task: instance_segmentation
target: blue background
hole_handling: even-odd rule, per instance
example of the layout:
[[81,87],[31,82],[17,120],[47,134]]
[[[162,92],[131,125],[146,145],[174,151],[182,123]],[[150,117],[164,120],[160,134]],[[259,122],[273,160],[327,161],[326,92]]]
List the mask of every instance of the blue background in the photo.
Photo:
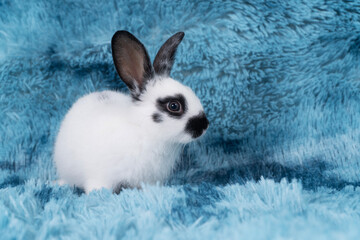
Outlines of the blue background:
[[[360,99],[360,3],[356,1],[327,1],[323,0],[283,1],[81,1],[74,0],[44,1],[0,0],[0,234],[2,239],[47,239],[52,238],[119,239],[148,238],[167,239],[232,239],[236,238],[255,239],[341,239],[360,239]],[[93,192],[88,196],[75,189],[55,185],[56,173],[52,159],[53,144],[62,119],[75,100],[87,93],[107,89],[128,91],[116,74],[111,57],[110,40],[116,30],[128,30],[140,39],[147,48],[152,59],[164,41],[177,31],[185,31],[185,37],[178,50],[172,77],[191,87],[201,99],[210,122],[210,127],[206,135],[199,141],[189,145],[184,151],[182,161],[165,186],[144,186],[142,190],[125,190],[118,196],[107,190]]]

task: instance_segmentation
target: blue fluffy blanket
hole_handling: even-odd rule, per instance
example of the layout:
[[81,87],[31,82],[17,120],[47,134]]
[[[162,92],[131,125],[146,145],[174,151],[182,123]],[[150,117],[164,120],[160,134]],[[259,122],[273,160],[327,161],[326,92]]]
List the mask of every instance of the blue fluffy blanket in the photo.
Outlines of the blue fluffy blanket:
[[[358,1],[296,0],[250,1],[145,1],[13,0],[0,0],[0,239],[48,239],[53,238],[76,239],[190,239],[360,239],[360,6]],[[192,88],[202,101],[211,125],[205,137],[185,148],[181,163],[165,186],[144,186],[142,190],[127,189],[116,195],[107,190],[96,191],[86,195],[68,186],[61,187],[53,183],[56,173],[52,159],[53,143],[62,119],[73,102],[86,93],[106,89],[128,91],[115,72],[111,57],[110,40],[115,31],[122,29],[130,31],[146,45],[152,59],[163,42],[175,32],[183,31],[187,34],[179,48],[172,76]]]

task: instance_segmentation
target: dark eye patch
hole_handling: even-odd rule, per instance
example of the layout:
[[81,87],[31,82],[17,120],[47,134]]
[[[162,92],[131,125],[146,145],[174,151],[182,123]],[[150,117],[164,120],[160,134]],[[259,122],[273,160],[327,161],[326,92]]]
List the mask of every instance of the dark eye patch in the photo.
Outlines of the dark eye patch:
[[[163,98],[161,98],[157,99],[157,107],[160,111],[165,113],[171,117],[173,117],[179,119],[186,113],[187,109],[187,104],[185,98],[182,94],[178,94],[174,96],[170,96]],[[180,103],[181,107],[181,111],[170,111],[168,107],[168,104],[172,102],[176,102]]]

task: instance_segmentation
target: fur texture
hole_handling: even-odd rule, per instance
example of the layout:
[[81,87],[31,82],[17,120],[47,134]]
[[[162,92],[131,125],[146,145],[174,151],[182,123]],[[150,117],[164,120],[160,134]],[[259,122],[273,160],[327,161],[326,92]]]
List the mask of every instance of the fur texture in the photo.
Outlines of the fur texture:
[[[182,32],[175,34],[163,44],[154,60],[154,69],[144,45],[130,33],[126,31],[117,31],[114,35],[111,42],[113,59],[117,71],[132,93],[132,97],[113,91],[107,91],[92,93],[78,100],[66,115],[56,140],[54,151],[54,159],[61,183],[67,183],[73,186],[85,189],[86,193],[103,188],[112,189],[118,189],[125,186],[140,188],[141,183],[151,183],[162,182],[173,172],[183,145],[199,137],[206,131],[208,124],[202,105],[191,89],[170,78],[169,76],[175,57],[176,49],[184,36]],[[159,115],[163,121],[153,121],[154,114]],[[193,124],[200,121],[206,124]]]
[[[0,235],[2,239],[48,239],[52,238],[75,239],[190,239],[359,239],[360,208],[360,94],[359,67],[360,45],[359,5],[357,1],[301,0],[297,1],[95,1],[68,0],[64,1],[44,1],[0,0]],[[117,29],[126,29],[143,41],[153,59],[161,45],[173,32],[184,31],[186,35],[178,50],[171,76],[191,88],[201,100],[211,124],[204,138],[184,149],[180,164],[165,186],[143,186],[142,190],[125,190],[116,196],[107,190],[95,191],[86,196],[67,186],[61,187],[51,182],[57,178],[52,157],[53,145],[62,120],[72,105],[79,97],[92,92],[107,90],[127,91],[125,84],[121,84],[113,65],[109,40]]]
[[[142,183],[149,183],[164,182],[173,171],[184,145],[194,139],[186,130],[187,123],[203,111],[202,105],[191,89],[168,77],[158,77],[149,81],[144,91],[135,102],[130,96],[112,91],[105,91],[92,93],[80,99],[75,103],[67,114],[62,124],[57,137],[54,152],[54,157],[61,184],[65,183],[82,188],[88,193],[92,190],[104,188],[115,189],[119,185],[131,187],[140,187]],[[175,96],[181,92],[186,102],[186,112],[179,118],[175,118],[159,111],[156,106],[157,99],[167,96]],[[153,121],[152,117],[153,113],[158,113],[164,120],[160,123]]]

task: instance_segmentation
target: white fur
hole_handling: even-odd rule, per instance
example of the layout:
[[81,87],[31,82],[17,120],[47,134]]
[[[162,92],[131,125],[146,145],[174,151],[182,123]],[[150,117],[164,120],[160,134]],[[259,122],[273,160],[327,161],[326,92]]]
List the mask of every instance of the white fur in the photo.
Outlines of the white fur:
[[[189,134],[184,131],[187,122],[189,118],[198,114],[203,110],[201,103],[191,89],[170,78],[157,78],[149,82],[146,87],[146,91],[140,96],[140,101],[133,101],[130,96],[122,93],[111,91],[95,92],[81,98],[74,104],[65,117],[61,125],[56,141],[54,153],[54,159],[59,177],[61,182],[84,188],[87,193],[95,189],[105,188],[114,189],[118,184],[122,184],[133,187],[139,187],[142,182],[147,183],[163,182],[171,173],[179,157],[179,152],[185,144],[193,140]],[[171,96],[179,93],[186,98],[188,108],[186,114],[180,119],[174,119],[162,113],[163,122],[158,123],[153,121],[152,116],[155,112],[159,112],[156,107],[156,99]]]

